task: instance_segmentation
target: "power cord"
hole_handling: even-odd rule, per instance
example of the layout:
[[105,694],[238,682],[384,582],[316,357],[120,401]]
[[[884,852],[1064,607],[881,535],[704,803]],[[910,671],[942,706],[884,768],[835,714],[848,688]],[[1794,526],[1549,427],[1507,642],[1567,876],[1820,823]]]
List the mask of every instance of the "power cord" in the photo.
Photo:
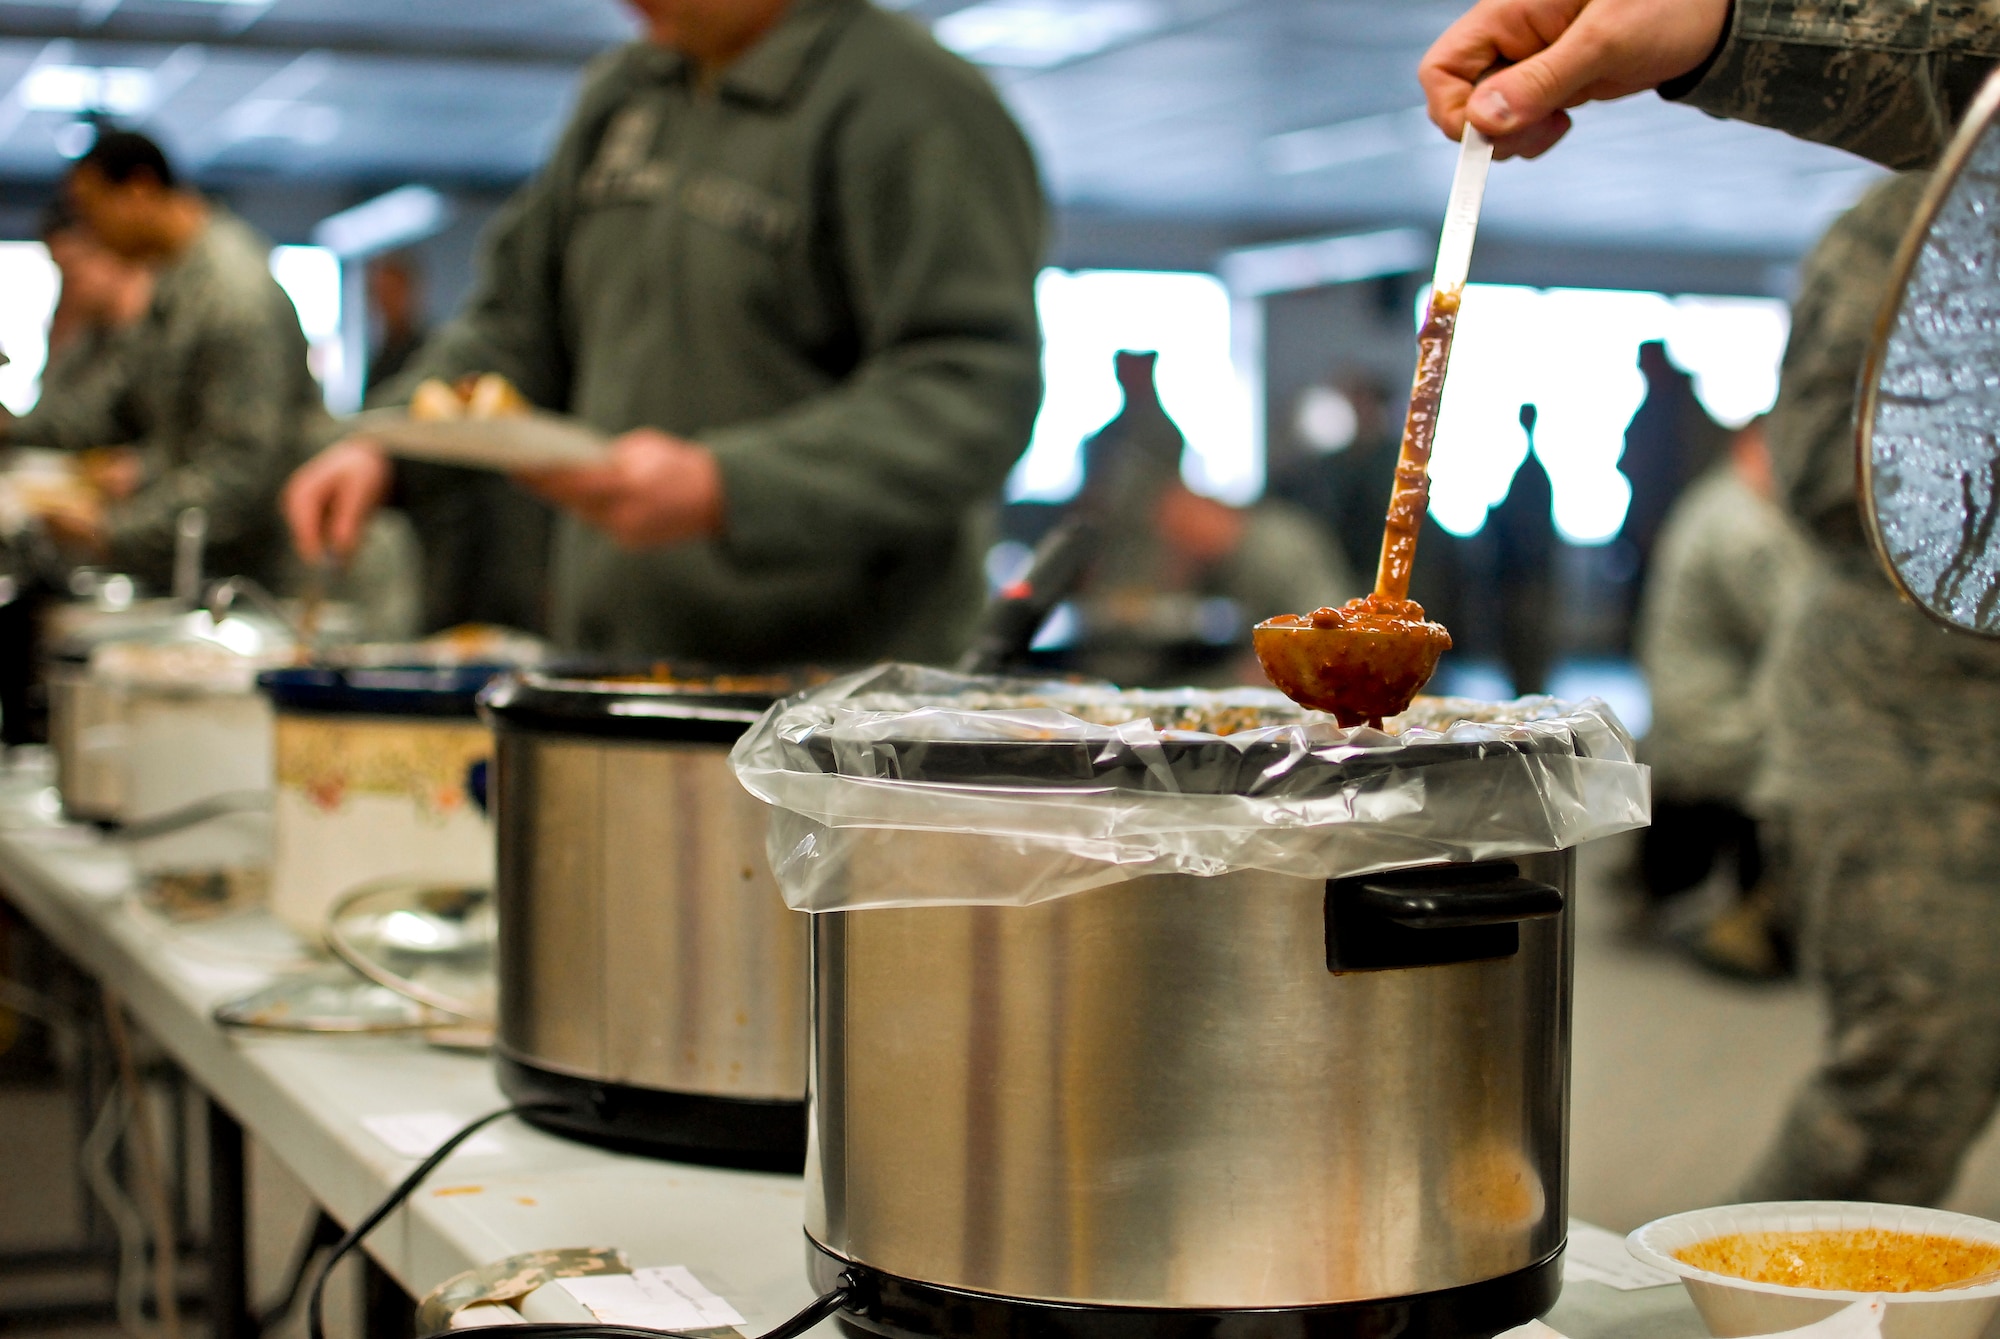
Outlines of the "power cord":
[[[475,1118],[443,1142],[402,1180],[381,1203],[335,1243],[316,1274],[307,1305],[309,1339],[325,1339],[324,1292],[334,1268],[407,1199],[426,1178],[457,1149],[484,1128],[507,1117],[532,1111],[559,1111],[569,1109],[559,1104],[514,1104]],[[593,1322],[535,1323],[505,1326],[506,1339],[661,1339],[662,1335],[677,1336],[679,1332]],[[851,1271],[842,1275],[837,1285],[784,1322],[754,1339],[796,1339],[856,1299],[862,1287]],[[448,1329],[421,1339],[444,1339],[459,1333]]]
[[[598,1322],[532,1323],[495,1327],[504,1330],[505,1339],[659,1339],[663,1336],[680,1337],[680,1332]],[[857,1297],[861,1287],[851,1274],[843,1274],[838,1285],[815,1299],[795,1315],[755,1339],[796,1339],[843,1308]],[[445,1330],[421,1339],[460,1339],[465,1332]]]
[[326,1339],[324,1316],[324,1295],[328,1280],[334,1269],[376,1227],[407,1200],[421,1182],[463,1144],[482,1129],[504,1118],[532,1110],[554,1109],[545,1104],[522,1104],[505,1107],[472,1120],[443,1142],[401,1181],[380,1204],[337,1241],[317,1272],[308,1301],[307,1316],[310,1339]]

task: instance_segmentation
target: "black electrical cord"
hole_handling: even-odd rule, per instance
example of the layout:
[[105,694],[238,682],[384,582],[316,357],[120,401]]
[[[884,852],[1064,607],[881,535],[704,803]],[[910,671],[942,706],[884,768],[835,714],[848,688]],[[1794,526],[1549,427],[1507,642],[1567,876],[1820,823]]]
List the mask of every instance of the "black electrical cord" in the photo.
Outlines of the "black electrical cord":
[[532,1110],[555,1109],[548,1104],[524,1104],[509,1106],[486,1114],[468,1123],[441,1144],[401,1181],[381,1203],[337,1241],[316,1274],[308,1302],[307,1316],[310,1339],[326,1339],[324,1319],[324,1294],[328,1279],[339,1262],[354,1250],[386,1217],[407,1200],[421,1182],[460,1146],[485,1127],[509,1116]]
[[[483,1128],[506,1117],[530,1111],[567,1110],[557,1103],[511,1105],[474,1119],[443,1142],[401,1181],[382,1202],[335,1243],[315,1276],[307,1307],[309,1339],[326,1339],[324,1320],[324,1291],[335,1266],[414,1192],[417,1186],[458,1148]],[[592,1322],[573,1323],[534,1323],[505,1326],[507,1339],[655,1339],[678,1332]],[[836,1287],[816,1298],[797,1314],[756,1339],[796,1339],[854,1300],[861,1286],[851,1273],[844,1273]],[[442,1339],[460,1333],[448,1329],[422,1339]]]
[[[598,1322],[530,1323],[503,1326],[505,1339],[659,1339],[665,1335],[684,1339],[680,1332]],[[853,1301],[859,1293],[859,1283],[849,1274],[844,1273],[838,1285],[815,1299],[795,1315],[755,1339],[796,1339]],[[461,1339],[466,1332],[448,1330],[425,1336],[420,1339]]]

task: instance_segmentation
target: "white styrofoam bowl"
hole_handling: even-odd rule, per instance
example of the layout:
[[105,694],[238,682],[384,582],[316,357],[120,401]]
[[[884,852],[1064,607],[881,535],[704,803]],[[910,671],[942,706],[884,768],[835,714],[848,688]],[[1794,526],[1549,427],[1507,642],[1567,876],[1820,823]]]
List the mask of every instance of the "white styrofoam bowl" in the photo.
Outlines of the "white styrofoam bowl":
[[1677,1259],[1674,1252],[1716,1237],[1738,1233],[1875,1229],[1957,1237],[2000,1245],[2000,1224],[1970,1216],[1919,1207],[1836,1201],[1798,1201],[1724,1206],[1668,1216],[1643,1226],[1627,1236],[1627,1249],[1639,1261],[1679,1276],[1711,1334],[1719,1338],[1768,1334],[1806,1327],[1854,1303],[1879,1296],[1887,1305],[1882,1332],[1886,1339],[1977,1339],[2000,1304],[2000,1280],[1970,1288],[1928,1292],[1878,1294],[1793,1287],[1752,1281],[1699,1269]]

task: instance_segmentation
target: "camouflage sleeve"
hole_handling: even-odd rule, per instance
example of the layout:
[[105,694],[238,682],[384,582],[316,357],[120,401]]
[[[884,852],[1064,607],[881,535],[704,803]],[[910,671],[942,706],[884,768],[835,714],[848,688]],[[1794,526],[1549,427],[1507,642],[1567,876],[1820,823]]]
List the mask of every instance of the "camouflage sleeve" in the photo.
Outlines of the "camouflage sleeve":
[[53,356],[43,371],[39,399],[28,412],[7,425],[3,437],[11,445],[73,451],[124,443],[134,434],[121,413],[127,376],[121,337],[93,335]]
[[1817,538],[1842,556],[1870,561],[1857,498],[1858,478],[1854,421],[1857,382],[1888,287],[1893,256],[1920,200],[1927,177],[1914,172],[1880,183],[1832,226],[1804,262],[1781,374],[1779,396],[1766,430],[1785,506]]
[[1680,97],[1712,115],[1750,121],[1842,148],[1896,169],[1928,166],[1939,155],[1958,119],[2000,54],[2000,0],[1737,0],[1728,35],[1700,80]]
[[187,421],[199,426],[175,447],[162,473],[107,516],[110,557],[129,569],[157,570],[171,562],[177,517],[187,507],[200,506],[207,512],[210,544],[236,544],[266,527],[282,483],[296,463],[300,439],[299,407],[293,389],[306,351],[289,303],[206,321],[194,336],[181,389]]
[[1035,162],[1018,129],[985,84],[959,89],[903,90],[909,101],[881,96],[847,120],[831,172],[837,212],[837,256],[861,331],[864,359],[839,386],[772,417],[702,434],[721,467],[726,501],[724,546],[740,562],[781,562],[949,531],[978,503],[995,497],[1029,437],[1041,395],[1039,326],[1033,294],[1044,242],[1045,209]]

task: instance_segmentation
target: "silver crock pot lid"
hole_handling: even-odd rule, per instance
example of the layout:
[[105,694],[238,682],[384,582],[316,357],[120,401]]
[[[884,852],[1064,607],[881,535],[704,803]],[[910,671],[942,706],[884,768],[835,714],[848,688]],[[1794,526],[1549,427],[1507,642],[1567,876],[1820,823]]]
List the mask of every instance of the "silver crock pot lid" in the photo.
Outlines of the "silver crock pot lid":
[[1862,372],[1857,441],[1864,516],[1877,554],[1901,593],[1938,623],[1985,637],[2000,637],[2000,404],[2000,118],[2000,74],[1988,79],[1947,148],[1895,258],[1890,288]]
[[559,669],[550,672],[526,671],[495,682],[480,699],[485,715],[499,729],[608,739],[733,744],[776,700],[803,685],[790,675],[718,676],[703,678],[668,678],[648,672],[625,675],[605,672],[565,674]]

